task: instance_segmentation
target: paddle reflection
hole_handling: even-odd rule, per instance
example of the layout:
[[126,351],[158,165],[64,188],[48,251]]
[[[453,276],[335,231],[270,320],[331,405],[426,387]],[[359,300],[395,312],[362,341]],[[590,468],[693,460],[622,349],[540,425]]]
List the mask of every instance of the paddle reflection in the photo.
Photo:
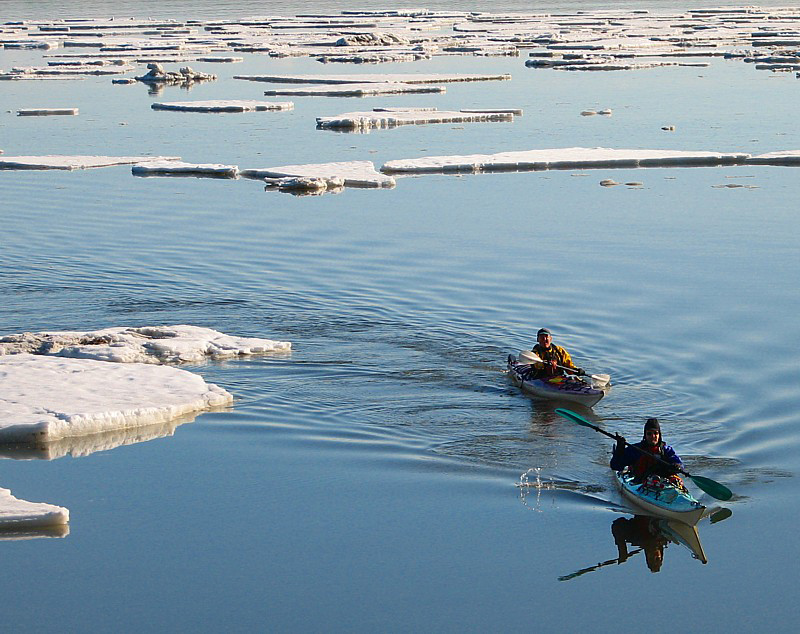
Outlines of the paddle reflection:
[[[656,573],[662,569],[665,553],[670,545],[679,544],[688,550],[694,558],[705,564],[707,560],[696,528],[678,521],[641,515],[630,517],[619,517],[612,522],[611,531],[617,550],[617,557],[593,565],[564,576],[559,577],[559,581],[566,581],[607,566],[622,564],[640,553],[644,554],[643,560],[650,571]],[[731,512],[727,509],[722,509],[711,515],[711,524],[730,517]]]

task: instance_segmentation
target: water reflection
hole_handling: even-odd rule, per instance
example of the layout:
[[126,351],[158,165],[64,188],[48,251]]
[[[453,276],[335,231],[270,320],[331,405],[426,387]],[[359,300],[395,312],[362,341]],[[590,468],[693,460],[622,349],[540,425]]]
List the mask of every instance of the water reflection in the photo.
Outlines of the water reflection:
[[[688,550],[694,558],[704,564],[708,562],[696,526],[690,526],[678,521],[635,514],[633,517],[618,517],[611,523],[611,531],[617,550],[617,557],[581,569],[567,575],[559,577],[559,581],[567,581],[607,566],[623,564],[636,555],[644,553],[643,561],[651,572],[656,573],[662,569],[667,549],[672,544],[679,544]],[[719,510],[709,517],[712,524],[727,519],[733,513],[727,508]]]
[[46,443],[24,443],[0,444],[0,458],[19,460],[54,460],[69,455],[73,457],[84,457],[99,451],[110,450],[121,446],[134,444],[173,435],[175,430],[179,425],[194,421],[198,412],[188,414],[165,423],[110,431],[82,436],[64,438]]
[[63,524],[46,527],[30,527],[0,528],[0,541],[14,541],[44,538],[63,538],[69,535],[69,524]]

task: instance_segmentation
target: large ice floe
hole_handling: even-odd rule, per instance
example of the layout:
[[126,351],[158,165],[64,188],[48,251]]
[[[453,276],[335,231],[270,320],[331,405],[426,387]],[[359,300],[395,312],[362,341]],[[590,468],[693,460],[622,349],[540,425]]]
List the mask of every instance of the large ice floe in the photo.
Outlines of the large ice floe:
[[87,359],[20,354],[0,357],[0,442],[48,442],[62,438],[163,422],[189,413],[230,404],[234,398],[226,391],[215,385],[206,383],[201,376],[170,366],[139,363],[111,363]]
[[716,152],[631,149],[587,148],[576,147],[570,148],[543,149],[460,156],[435,156],[387,161],[380,169],[385,173],[436,173],[459,172],[523,171],[559,169],[622,168],[711,166],[743,164],[750,155],[745,153],[724,153]]
[[316,75],[310,74],[288,75],[235,75],[234,79],[273,83],[326,84],[383,83],[419,84],[503,80],[511,80],[511,74],[423,74],[409,73],[407,74],[362,74]]
[[258,338],[232,336],[207,328],[188,325],[147,327],[115,327],[91,331],[66,331],[12,334],[0,337],[0,355],[29,354],[100,360],[122,363],[145,363],[149,364],[199,362],[209,358],[220,359],[291,350],[291,343]]
[[280,189],[305,189],[311,191],[323,191],[329,189],[339,189],[343,186],[366,188],[393,188],[396,183],[394,178],[378,172],[371,161],[348,161],[313,164],[290,165],[266,168],[241,170],[240,175],[245,178],[266,180],[268,185],[272,185]]
[[440,111],[435,108],[377,108],[370,112],[353,112],[327,117],[316,117],[317,127],[323,129],[335,129],[357,131],[368,131],[374,128],[387,128],[412,124],[451,123],[484,122],[509,122],[514,120],[514,114],[510,111],[482,111],[478,110],[462,111]]
[[180,325],[136,328],[118,327],[86,332],[68,331],[43,333],[22,333],[0,337],[0,442],[50,442],[64,438],[167,422],[185,415],[230,404],[233,397],[222,388],[205,382],[199,375],[160,363],[199,362],[209,358],[220,359],[272,352],[288,352],[291,348],[291,343],[255,338],[229,336],[207,328]]
[[[0,541],[41,537],[62,537],[69,533],[66,525],[69,520],[69,512],[66,508],[44,503],[35,503],[17,499],[8,489],[0,488]],[[51,527],[62,527],[49,530],[44,530]]]
[[130,157],[63,155],[52,155],[48,156],[0,156],[0,169],[21,170],[74,170],[153,162],[178,161],[181,157],[147,156]]
[[440,86],[420,85],[397,82],[380,83],[360,83],[325,85],[301,86],[269,90],[264,92],[264,96],[324,96],[347,97],[360,97],[380,95],[392,95],[430,93],[445,93],[445,88]]
[[291,102],[272,102],[249,100],[211,100],[209,101],[177,102],[159,102],[151,104],[151,108],[155,110],[166,110],[188,112],[215,113],[236,113],[262,111],[268,111],[291,110],[295,105]]

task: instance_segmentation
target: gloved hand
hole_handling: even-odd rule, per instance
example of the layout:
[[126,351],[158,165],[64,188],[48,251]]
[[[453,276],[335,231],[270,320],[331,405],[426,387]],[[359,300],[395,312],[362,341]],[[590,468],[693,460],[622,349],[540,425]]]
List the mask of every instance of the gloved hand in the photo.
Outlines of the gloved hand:
[[576,373],[579,376],[585,376],[586,374],[586,372],[581,368],[577,368]]
[[626,443],[626,439],[617,432],[614,436],[617,443],[614,450],[615,453],[623,453],[625,449]]

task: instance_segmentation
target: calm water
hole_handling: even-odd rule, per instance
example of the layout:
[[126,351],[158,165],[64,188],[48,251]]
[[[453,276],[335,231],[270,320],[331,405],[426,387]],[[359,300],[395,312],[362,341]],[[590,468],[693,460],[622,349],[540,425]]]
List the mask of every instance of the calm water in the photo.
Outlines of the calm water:
[[[257,181],[133,178],[129,166],[77,172],[1,172],[0,332],[189,322],[231,333],[293,341],[292,355],[190,367],[237,396],[233,410],[202,415],[190,424],[141,432],[140,438],[100,438],[34,455],[0,451],[0,484],[20,498],[68,506],[72,515],[68,537],[3,542],[2,621],[18,630],[65,631],[344,631],[618,631],[625,605],[683,606],[652,626],[657,631],[794,630],[797,496],[799,376],[797,169],[751,167],[581,171],[404,178],[393,191],[347,190],[338,195],[295,197],[263,190]],[[221,75],[217,82],[151,96],[144,85],[112,86],[108,79],[1,84],[0,147],[8,154],[159,154],[252,167],[335,160],[386,160],[425,155],[573,146],[630,147],[760,152],[800,148],[796,119],[797,79],[718,59],[708,68],[665,68],[634,73],[572,74],[525,69],[523,58],[456,58],[364,68],[248,56],[242,65],[191,65]],[[694,471],[725,483],[736,492],[730,520],[699,525],[709,564],[701,565],[680,545],[669,544],[661,572],[652,575],[641,554],[562,583],[558,578],[618,556],[610,524],[624,514],[606,465],[611,445],[601,435],[554,417],[553,406],[531,401],[509,385],[503,374],[506,354],[530,345],[544,324],[587,370],[612,373],[615,387],[593,412],[606,428],[636,438],[647,415],[661,418],[665,435]],[[362,99],[296,98],[293,112],[210,115],[151,111],[152,100],[260,98],[265,85],[229,79],[234,73],[377,72],[511,72],[513,81],[448,86],[446,94]],[[524,107],[515,123],[413,126],[355,136],[315,130],[313,117],[381,106]],[[80,107],[79,117],[16,118],[15,109],[47,105]],[[34,62],[37,54],[4,51],[0,68]],[[163,15],[207,16],[210,5],[190,14],[180,2],[170,2]],[[2,3],[12,17],[48,3]],[[604,178],[643,182],[642,188],[599,187]],[[581,109],[612,107],[611,118],[579,116]],[[523,474],[542,483],[539,489],[515,487]],[[244,3],[238,15],[265,11]]]

